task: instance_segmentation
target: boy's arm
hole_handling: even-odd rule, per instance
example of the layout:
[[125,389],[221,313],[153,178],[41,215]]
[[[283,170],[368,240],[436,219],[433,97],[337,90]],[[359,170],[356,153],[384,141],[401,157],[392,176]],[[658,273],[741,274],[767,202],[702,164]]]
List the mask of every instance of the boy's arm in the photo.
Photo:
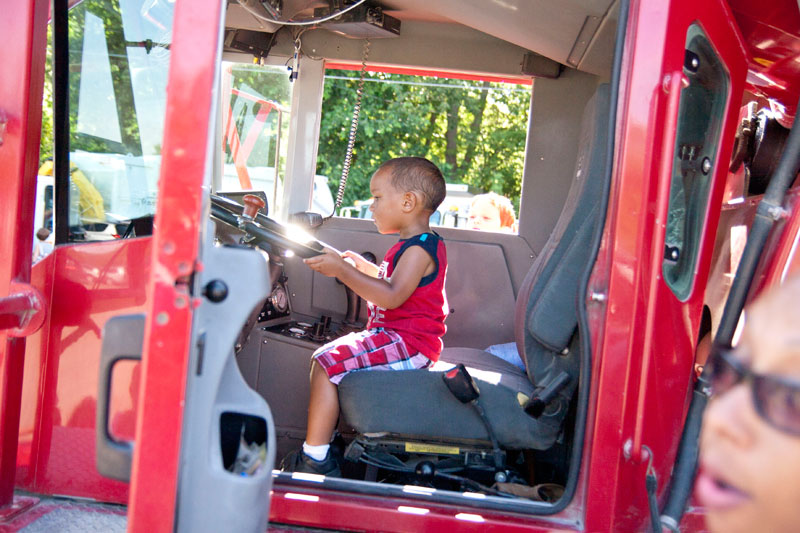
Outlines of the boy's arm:
[[326,250],[325,254],[304,260],[309,267],[325,275],[338,278],[360,296],[378,306],[387,309],[394,309],[403,304],[418,286],[423,277],[433,272],[435,264],[432,258],[425,250],[418,246],[412,246],[404,252],[394,270],[390,281],[369,276],[361,272],[347,262],[336,252],[332,250]]

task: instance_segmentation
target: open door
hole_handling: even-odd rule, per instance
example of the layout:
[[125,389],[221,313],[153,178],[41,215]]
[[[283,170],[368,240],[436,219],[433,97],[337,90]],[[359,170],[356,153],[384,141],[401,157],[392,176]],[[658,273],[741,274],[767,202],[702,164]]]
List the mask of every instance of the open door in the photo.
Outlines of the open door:
[[0,32],[8,41],[4,47],[3,59],[0,63],[0,172],[3,190],[0,196],[0,226],[2,233],[0,240],[0,407],[0,519],[10,510],[14,511],[14,491],[21,399],[25,338],[41,326],[44,313],[44,302],[41,294],[30,285],[32,240],[32,192],[35,188],[35,171],[38,161],[41,114],[42,82],[44,74],[45,30],[44,21],[47,15],[47,3],[21,1],[5,7],[0,26]]
[[[218,101],[222,3],[217,0],[197,2],[156,2],[161,9],[174,9],[169,56],[169,70],[152,247],[151,275],[147,282],[147,311],[145,315],[142,358],[142,379],[130,482],[129,531],[263,531],[266,527],[275,450],[273,421],[265,401],[247,386],[236,365],[233,345],[252,310],[268,295],[271,285],[265,256],[255,250],[215,246],[213,225],[208,221],[208,186],[211,182],[211,162]],[[152,9],[153,2],[142,2],[141,8]]]
[[[634,487],[610,507],[602,498],[589,499],[587,530],[642,529],[650,503],[652,516],[659,517],[676,455],[675,435],[681,434],[693,380],[695,354],[713,249],[746,73],[745,47],[728,4],[721,0],[705,2],[644,0],[630,3],[628,39],[620,84],[615,173],[606,232],[611,245],[598,261],[610,269],[594,278],[592,287],[608,286],[607,302],[599,306],[593,294],[589,316],[605,315],[604,336],[596,357],[628,362],[624,368],[612,364],[598,369],[599,397],[604,397],[603,411],[624,413],[619,427],[598,416],[593,440],[592,471],[587,491],[591,495],[611,493],[619,487]],[[655,471],[660,486],[648,497],[644,477]],[[629,509],[642,510],[638,516]]]
[[[48,2],[23,0],[6,7],[0,22],[0,34],[9,39],[0,65],[0,170],[4,179],[0,202],[0,501],[0,512],[15,512],[14,489],[129,504],[129,531],[265,531],[275,450],[272,416],[264,400],[248,388],[235,365],[234,344],[252,310],[266,297],[271,287],[266,260],[260,251],[215,247],[213,227],[208,220],[212,140],[217,115],[223,2],[155,0],[55,0],[52,11],[55,148],[52,164],[38,167]],[[53,229],[55,249],[31,269],[33,228]],[[120,370],[125,359],[141,359],[141,370]],[[125,412],[113,405],[118,397],[125,399]]]

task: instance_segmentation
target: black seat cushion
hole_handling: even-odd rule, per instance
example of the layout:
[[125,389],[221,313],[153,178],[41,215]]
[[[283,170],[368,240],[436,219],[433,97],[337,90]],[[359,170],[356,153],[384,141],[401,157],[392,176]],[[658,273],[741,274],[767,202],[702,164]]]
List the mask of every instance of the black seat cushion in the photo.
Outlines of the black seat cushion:
[[[485,426],[472,405],[460,403],[449,391],[443,381],[441,372],[425,370],[403,371],[365,371],[348,374],[339,385],[340,406],[347,422],[360,433],[385,433],[401,435],[411,438],[427,438],[435,440],[459,440],[472,439],[488,441],[489,437]],[[501,447],[509,449],[549,448],[558,436],[562,418],[558,412],[535,420],[525,413],[519,403],[518,392],[508,387],[482,380],[480,376],[475,376],[480,392],[480,401],[488,416]]]

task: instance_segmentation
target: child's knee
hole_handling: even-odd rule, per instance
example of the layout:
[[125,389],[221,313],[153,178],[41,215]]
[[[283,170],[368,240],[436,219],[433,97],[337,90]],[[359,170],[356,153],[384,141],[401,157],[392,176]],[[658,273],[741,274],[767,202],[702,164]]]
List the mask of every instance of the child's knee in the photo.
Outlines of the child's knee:
[[323,366],[315,361],[314,361],[311,368],[310,375],[310,381],[313,387],[314,382],[319,382],[321,385],[318,386],[336,385],[331,381],[327,372]]

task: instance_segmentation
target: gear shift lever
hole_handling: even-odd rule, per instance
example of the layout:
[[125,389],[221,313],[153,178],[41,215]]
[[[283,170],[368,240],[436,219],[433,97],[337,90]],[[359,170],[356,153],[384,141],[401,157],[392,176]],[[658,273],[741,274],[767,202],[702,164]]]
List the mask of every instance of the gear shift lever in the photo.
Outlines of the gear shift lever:
[[[347,301],[347,309],[343,325],[343,327],[353,331],[359,330],[363,328],[363,324],[360,324],[358,321],[360,314],[362,298],[357,295],[354,291],[345,285],[345,289]],[[376,263],[376,256],[370,252],[364,252],[361,256],[373,263]]]
[[358,321],[361,305],[361,298],[351,289],[345,285],[345,289],[347,301],[347,309],[344,321],[344,326],[359,327]]

